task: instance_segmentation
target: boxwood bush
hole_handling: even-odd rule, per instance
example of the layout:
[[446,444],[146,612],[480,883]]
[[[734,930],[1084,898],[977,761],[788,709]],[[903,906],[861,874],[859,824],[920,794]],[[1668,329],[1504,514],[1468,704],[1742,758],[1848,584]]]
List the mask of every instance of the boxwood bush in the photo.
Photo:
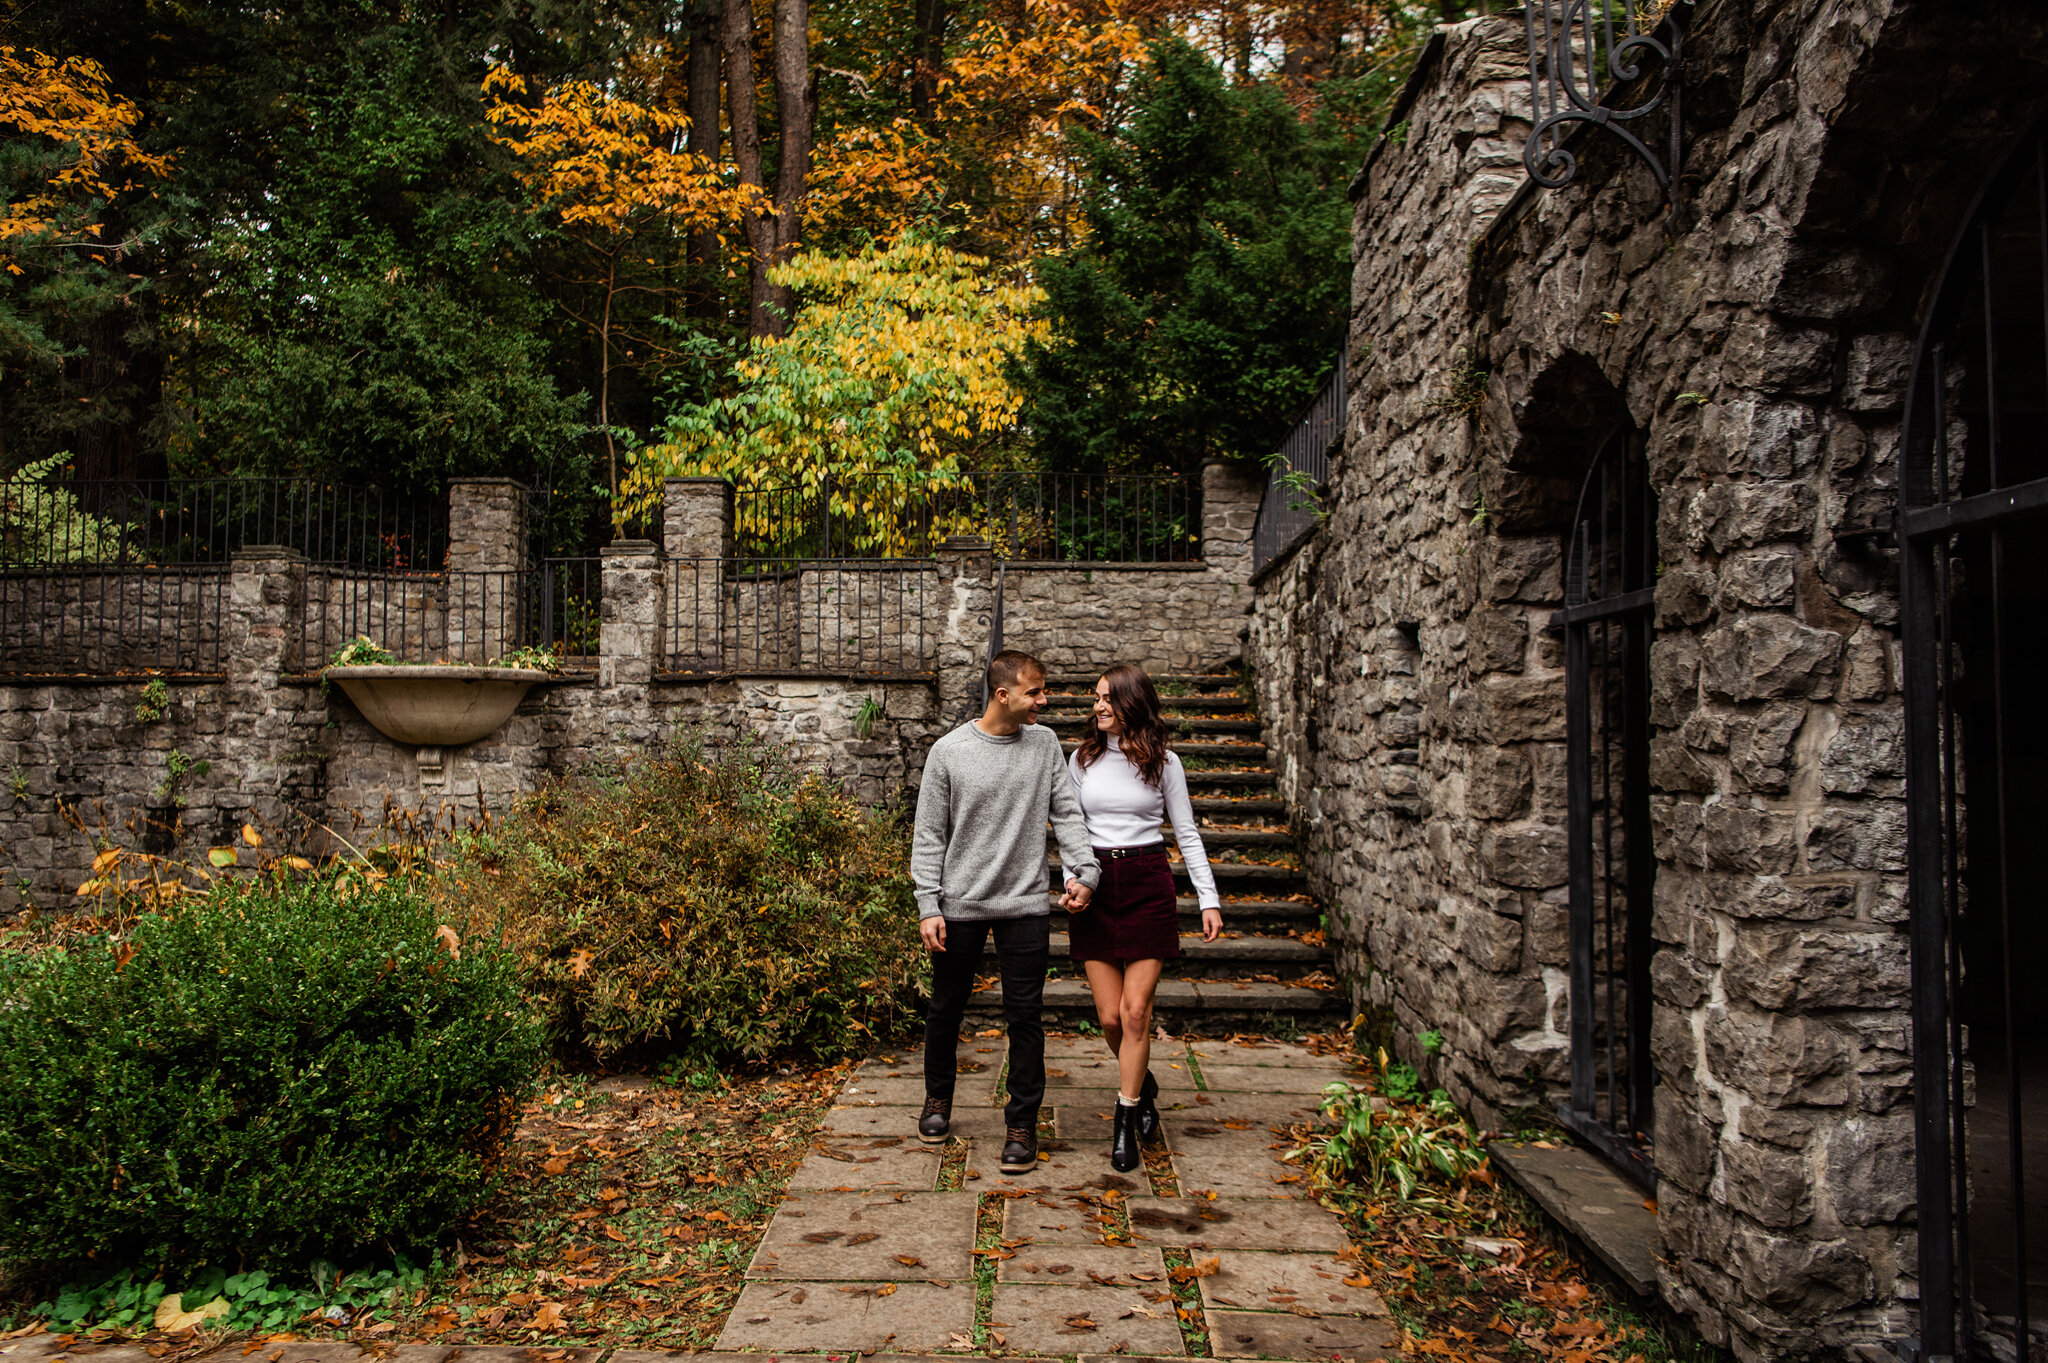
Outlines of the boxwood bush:
[[564,1048],[610,1058],[627,1051],[663,1053],[696,1068],[777,1055],[827,1060],[862,1051],[916,1014],[921,962],[905,832],[896,820],[865,810],[830,781],[796,771],[780,751],[753,736],[712,750],[689,740],[660,753],[576,774],[523,801],[496,830],[472,841],[450,885],[470,925],[497,930],[522,957],[529,993]]
[[26,1264],[300,1263],[362,1249],[424,1246],[443,1236],[488,1194],[504,1136],[543,1059],[539,1028],[522,1002],[513,958],[484,939],[463,940],[414,889],[349,880],[225,886],[172,912],[143,918],[126,936],[14,960],[0,976],[0,1257]]

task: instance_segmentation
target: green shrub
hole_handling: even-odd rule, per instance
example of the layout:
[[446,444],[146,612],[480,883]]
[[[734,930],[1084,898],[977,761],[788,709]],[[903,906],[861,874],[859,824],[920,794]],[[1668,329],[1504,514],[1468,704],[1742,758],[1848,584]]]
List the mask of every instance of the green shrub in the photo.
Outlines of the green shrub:
[[496,927],[523,958],[529,993],[550,1020],[558,1042],[603,1056],[643,1047],[671,1052],[692,1068],[781,1053],[826,1060],[861,1051],[908,1019],[921,960],[903,831],[817,777],[798,775],[782,755],[753,737],[714,753],[693,742],[612,768],[583,771],[522,802],[498,830],[471,842],[452,880],[452,891],[472,925]]
[[137,923],[128,936],[12,960],[0,986],[0,1255],[22,1263],[302,1262],[367,1247],[421,1246],[445,1234],[488,1193],[503,1139],[541,1060],[539,1030],[520,1001],[514,961],[485,940],[461,941],[417,891],[350,878],[337,884],[264,881],[232,887]]

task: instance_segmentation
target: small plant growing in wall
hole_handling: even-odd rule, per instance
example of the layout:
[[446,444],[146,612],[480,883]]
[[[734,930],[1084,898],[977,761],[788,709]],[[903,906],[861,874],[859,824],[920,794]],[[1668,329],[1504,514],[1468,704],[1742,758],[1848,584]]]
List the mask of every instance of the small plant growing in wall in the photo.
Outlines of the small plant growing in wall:
[[133,709],[137,723],[150,724],[164,718],[170,708],[168,683],[163,678],[153,678],[144,686],[141,698]]
[[13,765],[10,774],[10,792],[14,801],[27,804],[30,800],[30,789],[28,777],[19,765]]
[[1430,410],[1438,415],[1469,417],[1477,417],[1484,403],[1490,371],[1478,364],[1470,348],[1461,349],[1444,379],[1438,394],[1431,402]]
[[172,749],[167,756],[166,775],[156,789],[156,797],[160,804],[176,808],[183,808],[186,802],[182,792],[182,783],[188,778],[204,777],[210,769],[210,761],[193,759],[178,749]]
[[884,718],[884,708],[880,700],[873,694],[863,697],[854,715],[853,722],[858,737],[864,741],[870,738],[875,727]]

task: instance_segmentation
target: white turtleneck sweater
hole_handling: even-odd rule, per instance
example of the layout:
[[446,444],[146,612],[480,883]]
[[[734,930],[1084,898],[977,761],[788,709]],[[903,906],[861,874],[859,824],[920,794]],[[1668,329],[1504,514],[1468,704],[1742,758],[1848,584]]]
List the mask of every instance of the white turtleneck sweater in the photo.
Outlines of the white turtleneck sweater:
[[1117,736],[1108,735],[1105,755],[1084,771],[1079,764],[1078,752],[1068,758],[1068,767],[1081,807],[1091,844],[1099,847],[1133,847],[1163,842],[1160,827],[1163,818],[1171,822],[1187,873],[1201,908],[1220,907],[1220,899],[1191,806],[1186,777],[1178,755],[1167,752],[1158,790],[1145,783],[1135,765],[1122,753]]

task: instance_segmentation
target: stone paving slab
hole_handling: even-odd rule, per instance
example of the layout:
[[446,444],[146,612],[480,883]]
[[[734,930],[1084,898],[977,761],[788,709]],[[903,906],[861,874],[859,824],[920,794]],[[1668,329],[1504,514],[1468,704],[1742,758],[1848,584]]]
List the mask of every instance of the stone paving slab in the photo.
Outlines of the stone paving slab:
[[[1104,1093],[1115,1093],[1119,1084],[1117,1061],[1101,1046],[1094,1054],[1055,1061],[1048,1057],[1047,1066],[1048,1088],[1091,1090]],[[1166,1053],[1166,1047],[1155,1047],[1151,1069],[1163,1092],[1195,1092],[1196,1085],[1184,1055]]]
[[1170,1123],[1177,1117],[1190,1117],[1217,1123],[1239,1121],[1261,1126],[1289,1125],[1320,1120],[1319,1094],[1274,1094],[1231,1092],[1182,1095],[1171,1105],[1161,1103],[1161,1111]]
[[1165,1290],[1168,1280],[1160,1249],[1148,1247],[1115,1247],[1096,1245],[1032,1245],[1020,1246],[1009,1258],[998,1261],[997,1281],[1060,1284],[1090,1284]]
[[1399,1347],[1399,1331],[1390,1320],[1358,1316],[1308,1317],[1294,1314],[1214,1310],[1206,1312],[1213,1354],[1225,1358],[1267,1358],[1304,1360],[1375,1359]]
[[[98,1363],[155,1363],[145,1348],[141,1344],[121,1343],[94,1344],[82,1341],[67,1348],[58,1343],[59,1336],[42,1336],[49,1342],[44,1353],[32,1356],[47,1359],[91,1359]],[[24,1352],[7,1355],[7,1363],[16,1363],[31,1356]]]
[[1335,1253],[1348,1244],[1337,1217],[1318,1205],[1300,1200],[1220,1197],[1214,1200],[1178,1198],[1139,1197],[1130,1199],[1129,1212],[1134,1239],[1141,1243],[1211,1249],[1302,1250]]
[[1003,1214],[1002,1237],[1005,1242],[1022,1241],[1034,1247],[1100,1245],[1104,1243],[1105,1226],[1098,1218],[1106,1214],[1103,1207],[1092,1199],[1078,1194],[1048,1195],[1013,1197],[1006,1200]]
[[817,1139],[787,1186],[795,1190],[845,1190],[876,1189],[930,1191],[935,1187],[946,1147],[921,1143],[914,1135],[890,1135],[851,1140]]
[[[875,1193],[804,1192],[790,1195],[776,1211],[747,1274],[748,1278],[891,1281],[903,1278],[966,1279],[971,1272],[971,1251],[975,1232],[976,1200],[974,1193]],[[916,1258],[919,1263],[906,1265],[897,1256]]]
[[1274,1066],[1333,1070],[1347,1075],[1352,1073],[1351,1062],[1341,1055],[1320,1055],[1299,1044],[1261,1038],[1256,1040],[1197,1040],[1189,1043],[1189,1048],[1202,1064]]
[[1320,1095],[1327,1084],[1348,1078],[1344,1073],[1294,1066],[1233,1065],[1205,1062],[1202,1067],[1202,1080],[1208,1091],[1219,1094],[1231,1092]]
[[879,1352],[886,1349],[925,1354],[948,1346],[956,1335],[972,1336],[975,1290],[970,1280],[944,1287],[924,1282],[899,1282],[893,1292],[881,1296],[878,1285],[811,1283],[748,1283],[742,1290],[717,1344],[720,1351],[771,1350],[779,1353],[820,1350]]
[[1231,1250],[1218,1251],[1219,1271],[1198,1280],[1205,1307],[1256,1310],[1307,1310],[1320,1315],[1358,1315],[1385,1316],[1389,1314],[1381,1297],[1368,1287],[1351,1286],[1347,1281],[1361,1278],[1364,1269],[1357,1263],[1319,1254]]
[[1072,1286],[998,1282],[994,1292],[991,1331],[1000,1330],[1010,1347],[1052,1355],[1093,1347],[1116,1353],[1141,1353],[1170,1358],[1183,1353],[1181,1331],[1171,1302],[1147,1302],[1141,1289],[1092,1285]]
[[[435,1350],[449,1363],[592,1363],[605,1351],[599,1347],[505,1346],[465,1346],[452,1349]],[[415,1363],[405,1354],[408,1348],[427,1350],[434,1346],[400,1346],[396,1355],[400,1363]],[[380,1348],[374,1356],[382,1358],[384,1354]],[[291,1363],[289,1355],[278,1363]],[[374,1357],[366,1351],[363,1358]]]
[[1655,1296],[1659,1234],[1655,1212],[1645,1204],[1645,1194],[1601,1158],[1570,1144],[1521,1145],[1494,1141],[1487,1149],[1495,1164],[1641,1296]]
[[876,1140],[899,1136],[916,1143],[916,1126],[919,1109],[896,1106],[846,1106],[829,1109],[817,1138],[837,1141],[856,1140]]
[[[1260,1132],[1224,1132],[1222,1136],[1205,1138],[1168,1130],[1172,1148],[1171,1159],[1182,1196],[1210,1191],[1221,1197],[1288,1197],[1301,1195],[1305,1187],[1302,1168],[1279,1161],[1286,1145]],[[1266,1148],[1270,1144],[1284,1147],[1278,1150]]]

